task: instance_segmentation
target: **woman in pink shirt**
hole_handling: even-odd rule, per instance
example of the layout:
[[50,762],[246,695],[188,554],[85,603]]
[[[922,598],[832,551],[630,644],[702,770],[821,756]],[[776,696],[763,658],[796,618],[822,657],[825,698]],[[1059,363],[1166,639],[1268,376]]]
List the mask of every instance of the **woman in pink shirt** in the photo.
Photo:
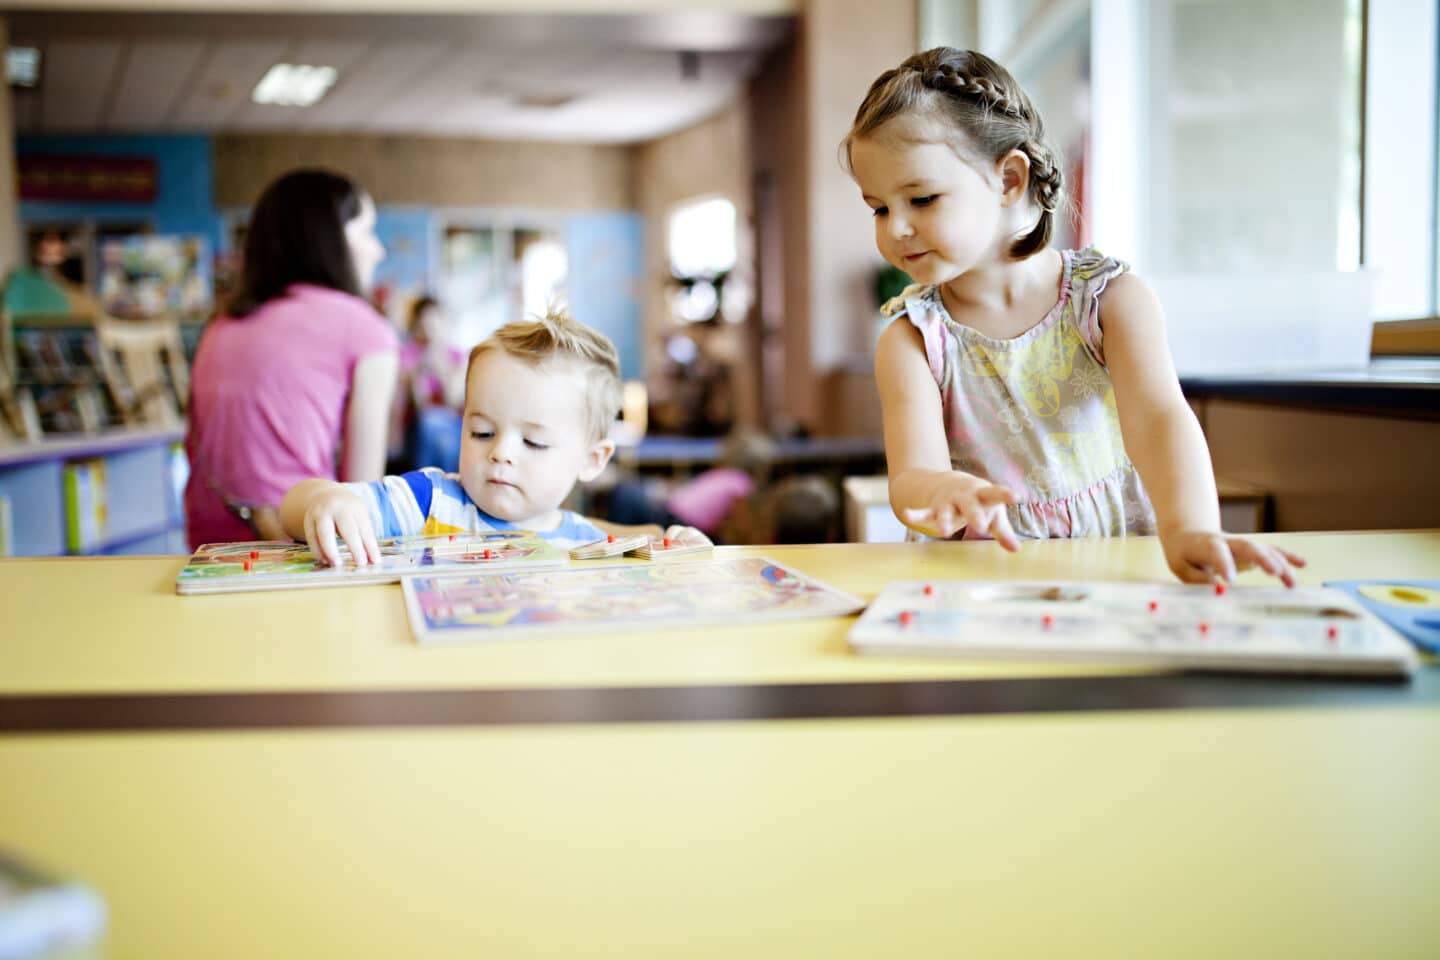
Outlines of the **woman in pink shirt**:
[[284,538],[276,511],[287,489],[304,478],[321,477],[351,481],[377,480],[383,474],[389,411],[398,369],[398,339],[390,323],[362,299],[385,252],[375,234],[375,211],[372,199],[343,176],[316,169],[287,173],[265,189],[253,212],[246,236],[242,283],[224,314],[213,320],[201,338],[193,366],[187,449],[192,471],[184,497],[191,548],[205,542]]

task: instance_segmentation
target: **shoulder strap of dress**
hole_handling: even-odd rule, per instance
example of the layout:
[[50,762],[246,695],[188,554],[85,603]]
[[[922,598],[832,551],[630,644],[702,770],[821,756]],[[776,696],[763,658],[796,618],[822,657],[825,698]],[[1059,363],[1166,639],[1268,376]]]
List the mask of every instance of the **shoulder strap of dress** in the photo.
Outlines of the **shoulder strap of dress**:
[[1069,252],[1069,295],[1073,309],[1072,315],[1079,334],[1087,350],[1101,365],[1105,364],[1103,348],[1103,331],[1100,324],[1099,307],[1100,297],[1109,281],[1130,270],[1129,264],[1115,257],[1107,256],[1093,247]]
[[887,319],[893,319],[906,313],[909,309],[907,301],[918,296],[926,291],[927,285],[914,283],[906,287],[897,295],[888,300],[881,308],[881,314]]

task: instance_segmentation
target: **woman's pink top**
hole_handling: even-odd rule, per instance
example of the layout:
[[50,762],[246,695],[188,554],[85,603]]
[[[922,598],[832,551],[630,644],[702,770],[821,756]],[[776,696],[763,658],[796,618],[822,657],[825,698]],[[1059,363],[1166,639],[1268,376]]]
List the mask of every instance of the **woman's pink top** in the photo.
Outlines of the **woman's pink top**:
[[356,365],[363,356],[397,350],[398,338],[390,323],[363,300],[340,291],[303,284],[292,286],[283,297],[265,303],[245,318],[216,318],[204,332],[194,361],[187,447],[192,471],[184,497],[191,548],[201,543],[253,539],[252,531],[226,507],[217,490],[232,502],[253,506],[278,506],[287,490],[301,480],[313,477],[337,479],[337,455],[342,443],[348,399]]

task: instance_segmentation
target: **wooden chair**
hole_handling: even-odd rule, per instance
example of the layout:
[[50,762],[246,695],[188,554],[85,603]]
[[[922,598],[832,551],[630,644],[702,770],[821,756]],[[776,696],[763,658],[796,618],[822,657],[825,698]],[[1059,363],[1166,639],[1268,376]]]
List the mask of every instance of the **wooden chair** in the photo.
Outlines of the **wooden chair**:
[[126,426],[170,427],[179,425],[189,397],[189,373],[178,323],[173,318],[131,321],[102,316],[96,322],[102,372],[122,423]]

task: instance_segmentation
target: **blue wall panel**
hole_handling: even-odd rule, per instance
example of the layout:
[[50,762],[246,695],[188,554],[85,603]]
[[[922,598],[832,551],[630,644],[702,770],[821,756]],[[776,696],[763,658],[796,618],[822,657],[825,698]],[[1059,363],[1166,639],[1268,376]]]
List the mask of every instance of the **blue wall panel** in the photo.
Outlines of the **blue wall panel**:
[[639,379],[643,374],[643,348],[641,294],[643,275],[643,224],[638,214],[626,212],[591,214],[576,214],[568,219],[566,233],[568,264],[567,288],[570,308],[577,319],[603,332],[611,338],[619,353],[624,379]]
[[59,459],[13,466],[0,467],[0,493],[9,496],[13,556],[51,556],[65,553],[66,543],[62,472],[63,466]]
[[101,221],[151,221],[160,234],[199,234],[207,238],[213,251],[222,249],[221,221],[214,206],[212,139],[207,135],[186,134],[182,135],[115,136],[33,136],[16,138],[16,154],[22,156],[29,154],[139,156],[155,158],[157,170],[157,196],[151,204],[38,201],[21,201],[19,205],[21,222],[93,219]]
[[430,207],[377,207],[376,234],[385,248],[386,256],[375,272],[375,285],[377,290],[384,288],[389,302],[404,302],[422,294],[435,294],[438,259],[438,231],[435,214]]

